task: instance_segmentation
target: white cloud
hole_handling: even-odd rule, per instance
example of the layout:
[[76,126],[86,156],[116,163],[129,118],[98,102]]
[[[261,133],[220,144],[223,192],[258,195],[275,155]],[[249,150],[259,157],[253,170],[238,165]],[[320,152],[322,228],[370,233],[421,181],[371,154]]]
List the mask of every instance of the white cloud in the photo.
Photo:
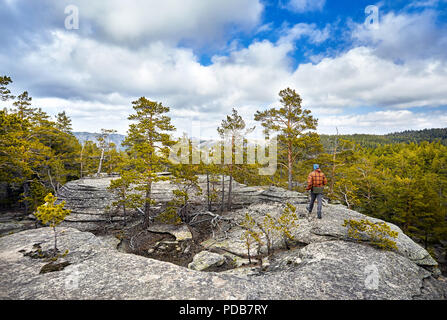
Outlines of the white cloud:
[[401,108],[427,106],[433,107],[447,104],[447,63],[440,61],[430,61],[420,62],[415,65],[406,64],[402,65],[395,64],[391,61],[375,56],[372,49],[364,47],[359,47],[351,50],[346,53],[335,58],[326,58],[317,64],[301,64],[292,76],[292,81],[302,93],[309,105],[331,107],[374,106],[389,108]]
[[285,28],[283,31],[284,35],[279,38],[278,43],[286,43],[293,42],[299,40],[304,37],[307,37],[309,42],[314,44],[318,44],[323,42],[327,40],[330,36],[330,27],[328,24],[324,29],[320,30],[315,24],[299,23],[289,28]]
[[[58,101],[57,106],[67,106],[75,119],[75,123],[86,124],[89,118],[104,119],[113,123],[126,123],[124,114],[132,111],[130,101],[143,95],[154,100],[161,101],[172,108],[174,118],[183,120],[177,123],[187,126],[185,118],[217,123],[234,107],[238,108],[247,120],[252,118],[255,111],[276,103],[278,91],[288,86],[296,89],[303,98],[305,107],[311,109],[319,118],[326,119],[329,114],[340,114],[343,109],[359,106],[377,106],[385,108],[402,108],[447,105],[447,64],[441,61],[427,61],[412,65],[400,65],[376,56],[373,49],[365,47],[355,48],[335,58],[326,58],[317,64],[303,64],[293,72],[288,55],[294,48],[288,41],[275,44],[268,41],[255,42],[247,48],[234,51],[227,57],[214,56],[211,66],[201,66],[192,50],[169,47],[161,43],[154,43],[140,50],[131,50],[80,38],[72,33],[55,32],[53,43],[27,56],[20,64],[24,68],[34,71],[30,78],[45,79],[40,85],[44,87],[59,86],[64,94],[73,91],[72,98],[64,102]],[[366,118],[355,118],[365,122]],[[96,101],[90,105],[88,101]]]
[[[445,116],[440,115],[430,124],[430,114],[423,115],[407,110],[416,107],[434,107],[447,105],[447,60],[441,52],[443,35],[434,38],[429,56],[417,54],[417,45],[413,44],[414,49],[403,63],[395,63],[390,53],[411,50],[410,37],[423,40],[425,34],[434,30],[430,12],[417,15],[387,14],[381,23],[382,30],[368,32],[359,26],[352,26],[359,45],[334,57],[319,57],[314,63],[302,64],[293,70],[291,55],[295,49],[295,41],[307,36],[310,42],[318,43],[327,40],[330,34],[330,26],[320,30],[314,25],[301,23],[282,30],[283,34],[277,42],[253,41],[246,49],[234,44],[227,56],[214,55],[209,66],[202,65],[192,49],[178,46],[168,41],[150,41],[136,48],[82,36],[78,33],[58,30],[51,33],[51,41],[41,43],[33,50],[22,50],[22,55],[13,56],[0,53],[0,65],[5,66],[4,72],[23,85],[35,99],[36,105],[55,113],[64,109],[72,116],[75,130],[90,131],[113,127],[124,133],[127,127],[127,115],[132,112],[131,101],[143,95],[171,107],[171,116],[180,133],[190,129],[190,120],[200,120],[204,125],[205,135],[214,136],[221,119],[235,107],[249,122],[257,110],[277,105],[279,91],[287,87],[295,88],[302,96],[305,108],[309,108],[320,120],[320,132],[333,132],[336,125],[347,130],[361,130],[374,133],[393,130],[397,127],[407,129],[447,125]],[[365,115],[343,115],[362,106],[380,107],[385,110]]]
[[[236,27],[240,30],[250,30],[259,24],[263,8],[262,3],[258,0],[215,0],[211,1],[195,0],[184,0],[180,1],[174,0],[127,0],[123,6],[123,0],[108,0],[106,4],[102,1],[79,0],[75,3],[79,6],[80,22],[80,28],[94,28],[97,33],[101,33],[108,39],[118,42],[138,45],[143,41],[163,41],[175,43],[181,40],[190,40],[199,42],[214,41],[222,35],[227,27]],[[72,0],[58,1],[59,11],[68,4],[72,4]]]
[[386,133],[403,131],[411,129],[416,130],[420,130],[428,128],[438,128],[447,126],[447,115],[443,115],[438,113],[415,113],[408,110],[389,110],[387,111],[380,111],[359,115],[327,116],[321,119],[320,118],[318,131],[324,133],[334,134],[337,128],[340,134],[352,134],[356,133],[371,134],[386,134]]
[[419,8],[432,7],[436,7],[439,3],[443,3],[447,2],[446,0],[424,0],[420,1],[415,1],[411,2],[408,6],[408,8]]
[[407,14],[407,13],[396,14],[391,12],[380,17],[379,28],[369,28],[363,24],[356,24],[352,26],[353,31],[352,36],[357,45],[366,45],[374,49],[375,54],[383,58],[400,61],[407,61],[409,60],[447,58],[447,28],[437,25],[437,15],[436,11],[426,10],[420,13]]
[[286,8],[290,10],[295,12],[302,13],[312,11],[321,11],[325,5],[326,1],[327,0],[291,0],[286,4]]

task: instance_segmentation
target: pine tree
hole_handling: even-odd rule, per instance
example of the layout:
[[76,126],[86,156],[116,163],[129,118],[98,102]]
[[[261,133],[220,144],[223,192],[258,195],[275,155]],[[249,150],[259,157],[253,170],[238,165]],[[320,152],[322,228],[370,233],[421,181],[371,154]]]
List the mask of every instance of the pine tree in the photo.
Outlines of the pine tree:
[[299,94],[294,90],[288,88],[279,92],[280,101],[283,106],[280,108],[272,108],[262,112],[257,111],[255,115],[255,120],[260,121],[266,132],[272,131],[278,133],[278,141],[285,149],[287,156],[286,162],[278,162],[287,169],[288,177],[288,189],[292,191],[293,165],[300,153],[299,148],[300,143],[304,136],[305,130],[315,130],[317,125],[317,120],[313,118],[310,110],[301,108],[302,100]]
[[[231,153],[227,151],[230,154],[225,154],[225,162],[229,164],[226,165],[229,178],[228,194],[227,205],[227,210],[231,210],[232,196],[232,184],[235,168],[244,163],[243,154],[243,145],[244,137],[255,129],[253,128],[246,129],[246,124],[242,117],[238,114],[237,110],[233,108],[232,111],[232,115],[226,117],[226,120],[222,120],[221,125],[217,130],[223,141],[229,139],[229,145],[231,148]],[[225,187],[223,183],[221,187]],[[225,201],[223,197],[221,201]]]
[[15,99],[15,96],[11,95],[11,92],[7,87],[12,81],[10,77],[6,76],[0,76],[0,100],[5,101]]
[[97,138],[99,145],[100,150],[101,148],[101,154],[98,167],[97,174],[98,175],[101,173],[103,165],[104,160],[107,154],[111,153],[110,152],[113,148],[113,146],[110,141],[110,135],[116,133],[117,131],[113,129],[101,129],[101,133],[99,137]]
[[65,111],[62,112],[57,114],[56,119],[56,128],[66,133],[71,133],[73,129],[72,128],[72,122],[70,118],[66,115]]
[[116,200],[112,203],[112,207],[121,208],[123,212],[124,224],[125,226],[127,223],[128,209],[136,209],[143,205],[144,201],[142,195],[138,191],[134,184],[138,177],[136,172],[128,169],[132,166],[128,163],[123,165],[120,171],[120,178],[112,180],[110,186],[107,188],[115,194]]
[[199,165],[187,164],[180,163],[180,164],[172,166],[170,170],[173,176],[170,182],[176,185],[176,189],[173,190],[174,199],[170,203],[170,207],[168,208],[175,217],[179,217],[181,221],[186,221],[186,217],[190,198],[192,196],[197,196],[202,194],[202,190],[198,182],[198,178],[197,174]]
[[64,209],[65,201],[59,204],[55,204],[57,198],[50,193],[45,197],[45,203],[37,208],[37,210],[35,213],[36,218],[44,224],[48,224],[53,229],[54,233],[54,254],[56,257],[57,251],[57,235],[56,228],[66,217],[66,216],[70,214],[70,210]]
[[137,112],[127,118],[132,121],[136,121],[136,123],[131,124],[126,138],[123,145],[128,147],[128,152],[131,158],[135,160],[136,167],[135,168],[142,176],[145,181],[145,208],[144,206],[145,219],[144,223],[147,227],[151,218],[151,207],[153,200],[151,195],[152,183],[164,179],[156,174],[159,171],[163,170],[168,163],[169,153],[169,147],[175,143],[167,132],[175,130],[175,128],[171,123],[171,119],[164,114],[169,113],[169,107],[165,107],[160,103],[151,101],[142,96],[139,100],[132,102],[134,110]]
[[41,109],[31,108],[31,99],[25,91],[14,104],[15,110],[4,110],[0,112],[1,131],[0,140],[0,156],[1,160],[0,171],[0,177],[6,181],[10,189],[20,191],[20,196],[13,200],[17,203],[23,204],[26,214],[43,202],[44,198],[50,191],[56,193],[59,187],[70,179],[77,178],[78,171],[75,159],[80,146],[75,137],[58,129],[55,122],[51,121],[49,116]]
[[36,109],[31,107],[31,105],[32,97],[29,96],[27,91],[25,91],[17,97],[17,101],[13,102],[13,106],[16,107],[16,111],[21,119],[30,118],[36,110]]

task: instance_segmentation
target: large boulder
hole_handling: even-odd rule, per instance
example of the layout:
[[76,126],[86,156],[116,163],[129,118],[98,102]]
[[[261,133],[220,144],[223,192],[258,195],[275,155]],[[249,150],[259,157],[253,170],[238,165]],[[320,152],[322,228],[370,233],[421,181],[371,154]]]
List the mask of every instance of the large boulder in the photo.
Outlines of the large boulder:
[[188,266],[188,268],[193,270],[202,271],[206,270],[212,267],[217,267],[222,266],[225,262],[226,261],[225,257],[219,254],[207,251],[202,251],[200,252],[194,256],[193,260]]
[[58,272],[39,273],[45,262],[25,254],[33,250],[33,245],[38,244],[44,252],[53,246],[53,232],[51,228],[41,228],[21,232],[0,238],[0,299],[7,299],[220,299],[433,299],[442,299],[446,298],[445,281],[434,279],[431,273],[407,258],[394,252],[378,250],[368,245],[337,240],[313,243],[303,248],[296,248],[273,260],[269,271],[252,275],[248,274],[242,275],[226,273],[202,272],[191,270],[171,264],[131,254],[120,253],[95,235],[70,228],[59,229],[58,246],[62,252],[68,248],[69,252],[63,260],[70,264]]
[[[381,220],[372,218],[339,205],[325,205],[323,209],[323,217],[321,220],[317,219],[307,219],[306,204],[295,203],[297,216],[305,217],[298,219],[298,226],[291,229],[295,245],[301,246],[309,244],[338,240],[348,241],[348,229],[343,226],[344,221],[349,219],[360,220],[365,219],[374,223],[385,222]],[[438,264],[430,255],[427,251],[404,234],[400,228],[393,224],[387,223],[392,231],[398,231],[398,236],[395,240],[398,249],[397,253],[417,264],[426,267],[436,267]],[[232,225],[231,229],[227,231],[227,237],[224,239],[208,239],[202,243],[203,246],[211,248],[224,249],[237,255],[245,255],[247,252],[242,235],[244,231],[237,223]],[[231,218],[240,223],[244,218],[247,212],[256,220],[261,222],[268,213],[273,217],[278,217],[283,211],[285,207],[285,203],[273,202],[267,203],[256,203],[246,208],[234,211],[225,216]],[[284,249],[284,243],[281,239],[275,238],[273,245],[273,249]],[[262,251],[266,252],[266,246],[262,246]],[[267,241],[263,237],[264,244]]]

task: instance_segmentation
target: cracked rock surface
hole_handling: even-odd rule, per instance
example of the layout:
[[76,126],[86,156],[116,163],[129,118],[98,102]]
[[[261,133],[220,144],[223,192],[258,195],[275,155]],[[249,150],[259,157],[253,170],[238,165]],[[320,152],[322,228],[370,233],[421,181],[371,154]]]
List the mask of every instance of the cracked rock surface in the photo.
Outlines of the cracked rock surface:
[[220,273],[195,271],[168,263],[130,254],[120,253],[106,242],[88,232],[84,232],[71,228],[60,228],[58,246],[63,250],[68,249],[69,253],[64,259],[71,263],[61,271],[38,274],[45,262],[25,256],[22,250],[31,251],[34,244],[39,243],[43,250],[49,250],[53,245],[53,233],[49,227],[20,232],[0,239],[0,299],[7,299],[441,299],[445,298],[445,282],[433,278],[431,273],[407,258],[397,253],[378,250],[368,245],[337,240],[310,243],[304,247],[285,252],[272,262],[269,272],[240,274],[228,272]]
[[[319,299],[447,299],[447,286],[445,278],[438,275],[436,262],[427,251],[408,237],[395,225],[388,223],[391,229],[398,232],[396,252],[378,250],[365,242],[359,243],[350,241],[347,236],[347,228],[342,226],[346,219],[368,219],[374,223],[381,221],[348,209],[340,205],[323,205],[323,220],[307,219],[305,209],[306,195],[274,187],[249,187],[237,183],[233,185],[235,209],[224,216],[237,222],[242,220],[247,212],[260,222],[266,214],[279,217],[288,201],[296,206],[298,217],[298,226],[291,230],[295,240],[289,243],[289,250],[284,250],[284,242],[278,240],[273,243],[275,253],[269,260],[264,261],[262,271],[257,267],[247,267],[246,250],[241,235],[243,231],[236,223],[225,226],[225,234],[201,242],[209,262],[219,264],[225,259],[233,262],[236,268],[218,273],[196,271],[170,263],[118,251],[117,246],[120,241],[112,236],[96,236],[88,231],[95,228],[98,222],[120,220],[120,216],[112,217],[105,215],[104,210],[114,197],[106,190],[112,178],[86,179],[70,182],[60,191],[59,200],[66,200],[67,207],[74,211],[58,230],[58,247],[61,251],[70,250],[63,260],[70,263],[61,270],[39,274],[40,269],[48,262],[26,256],[38,244],[44,251],[53,248],[53,230],[49,228],[26,230],[0,238],[0,299],[250,299],[278,299],[282,300]],[[192,235],[186,226],[173,228],[152,226],[155,232],[170,233],[173,239],[191,241]],[[174,186],[165,181],[154,186],[154,194],[159,202],[167,201]],[[200,254],[194,261],[200,261]],[[199,197],[194,201],[204,201]]]

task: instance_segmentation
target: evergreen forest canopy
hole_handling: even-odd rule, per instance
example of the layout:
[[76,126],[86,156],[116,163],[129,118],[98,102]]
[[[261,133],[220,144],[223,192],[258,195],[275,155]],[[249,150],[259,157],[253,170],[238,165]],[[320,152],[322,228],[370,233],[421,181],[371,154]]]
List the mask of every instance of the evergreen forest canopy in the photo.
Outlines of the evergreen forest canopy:
[[[338,137],[347,140],[352,141],[363,147],[370,147],[370,148],[386,144],[403,143],[412,143],[410,142],[419,143],[424,141],[431,142],[440,142],[444,145],[447,145],[447,128],[439,128],[435,129],[413,130],[408,130],[401,132],[392,133],[384,135],[361,134],[343,135],[338,135]],[[330,148],[332,142],[334,138],[334,135],[320,135],[320,139],[325,149]]]
[[[447,240],[447,128],[397,133],[380,136],[370,135],[318,135],[316,131],[318,123],[310,111],[301,106],[301,98],[296,91],[288,88],[280,92],[280,104],[270,109],[254,113],[254,118],[263,128],[278,136],[278,168],[273,176],[258,175],[259,164],[236,164],[220,165],[202,163],[191,165],[171,163],[168,158],[169,148],[178,142],[171,137],[176,128],[171,123],[169,107],[142,97],[132,103],[135,112],[128,118],[132,121],[123,144],[126,150],[121,150],[109,139],[117,131],[103,128],[96,141],[79,142],[73,134],[70,118],[63,111],[52,118],[40,108],[33,107],[32,99],[26,91],[16,96],[7,88],[13,81],[9,76],[0,76],[0,102],[13,101],[13,107],[0,109],[0,205],[3,210],[21,210],[25,214],[33,213],[49,193],[57,194],[58,189],[68,181],[103,173],[120,173],[120,178],[113,181],[110,188],[117,196],[116,205],[126,210],[141,209],[147,224],[159,215],[167,222],[181,222],[191,192],[200,193],[196,174],[206,174],[210,180],[225,176],[248,185],[272,185],[304,192],[307,176],[314,163],[318,163],[328,178],[327,197],[332,201],[339,201],[351,209],[399,225],[405,233],[428,248]],[[179,187],[174,192],[175,197],[166,212],[158,213],[153,210],[154,202],[151,196],[152,183],[168,178]],[[234,108],[218,129],[218,133],[230,132],[234,140],[251,128],[246,128],[244,120]],[[218,203],[221,213],[231,209],[231,182],[224,204],[221,195],[206,190],[207,206],[211,209],[211,202]],[[170,171],[171,177],[156,175],[162,171]]]

